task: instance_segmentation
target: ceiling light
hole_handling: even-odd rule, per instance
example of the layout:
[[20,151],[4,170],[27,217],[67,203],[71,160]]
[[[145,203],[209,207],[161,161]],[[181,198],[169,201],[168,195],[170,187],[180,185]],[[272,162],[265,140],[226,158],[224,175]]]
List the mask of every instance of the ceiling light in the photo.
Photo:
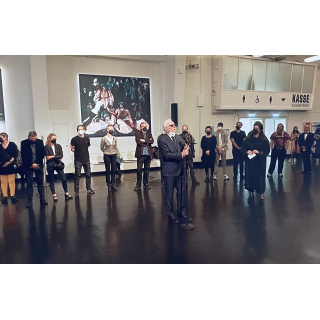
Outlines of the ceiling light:
[[253,55],[253,57],[263,57],[265,55]]
[[304,62],[311,62],[320,60],[320,56],[318,55],[319,56],[314,56],[304,59]]

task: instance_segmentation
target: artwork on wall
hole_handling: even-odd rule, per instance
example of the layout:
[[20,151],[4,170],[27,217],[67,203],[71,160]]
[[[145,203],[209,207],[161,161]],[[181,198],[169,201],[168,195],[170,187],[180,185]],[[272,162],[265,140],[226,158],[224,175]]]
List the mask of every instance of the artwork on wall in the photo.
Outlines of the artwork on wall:
[[115,129],[115,136],[119,137],[124,136],[133,136],[140,127],[141,122],[146,122],[149,128],[151,127],[150,98],[150,80],[147,78],[108,76],[79,74],[80,94],[81,120],[86,130],[86,134],[92,137],[101,137],[106,134],[105,130],[108,125],[113,125]]
[[3,95],[2,81],[2,77],[1,68],[0,70],[0,123],[4,123],[5,121],[4,102],[3,97]]

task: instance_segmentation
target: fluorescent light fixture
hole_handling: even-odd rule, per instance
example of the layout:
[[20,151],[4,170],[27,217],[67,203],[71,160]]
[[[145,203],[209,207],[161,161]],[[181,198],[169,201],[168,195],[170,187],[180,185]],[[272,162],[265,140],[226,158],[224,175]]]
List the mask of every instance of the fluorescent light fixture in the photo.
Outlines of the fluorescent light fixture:
[[255,117],[255,114],[249,114],[249,117]]
[[314,56],[304,59],[304,62],[311,62],[320,60],[320,55],[316,56]]
[[263,55],[253,55],[253,57],[261,57],[265,55]]
[[273,114],[273,117],[279,117],[279,114]]

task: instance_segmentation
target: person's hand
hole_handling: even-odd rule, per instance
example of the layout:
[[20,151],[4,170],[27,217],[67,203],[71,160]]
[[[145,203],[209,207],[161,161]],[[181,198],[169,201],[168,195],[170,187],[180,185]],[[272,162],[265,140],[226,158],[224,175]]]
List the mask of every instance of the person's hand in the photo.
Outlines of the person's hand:
[[189,152],[189,150],[187,149],[183,149],[182,154],[183,157],[187,156]]
[[306,147],[304,146],[301,147],[303,148],[301,149],[306,150]]
[[49,160],[55,157],[52,155],[51,156],[47,156],[47,160]]
[[255,150],[253,150],[252,153],[259,154],[259,151]]
[[38,164],[34,163],[33,163],[31,167],[32,168],[37,168],[38,166]]
[[248,150],[247,153],[248,155],[252,155],[254,153],[250,150]]
[[140,139],[140,141],[145,142],[145,140],[144,139]]
[[2,167],[6,167],[10,164],[12,163],[10,162],[5,162],[2,166]]
[[206,154],[209,155],[210,155],[210,150],[205,151]]

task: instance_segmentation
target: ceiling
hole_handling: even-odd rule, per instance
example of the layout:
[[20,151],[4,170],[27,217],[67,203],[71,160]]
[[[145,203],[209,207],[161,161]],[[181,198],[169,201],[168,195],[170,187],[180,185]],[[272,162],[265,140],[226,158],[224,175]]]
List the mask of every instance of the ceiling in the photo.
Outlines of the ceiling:
[[[314,56],[315,55],[264,55],[260,57],[263,58],[269,59],[273,61],[285,61],[283,60],[289,61],[300,62],[300,63],[304,62],[304,59]],[[316,62],[311,62],[314,64],[319,64],[319,61],[314,61]]]

